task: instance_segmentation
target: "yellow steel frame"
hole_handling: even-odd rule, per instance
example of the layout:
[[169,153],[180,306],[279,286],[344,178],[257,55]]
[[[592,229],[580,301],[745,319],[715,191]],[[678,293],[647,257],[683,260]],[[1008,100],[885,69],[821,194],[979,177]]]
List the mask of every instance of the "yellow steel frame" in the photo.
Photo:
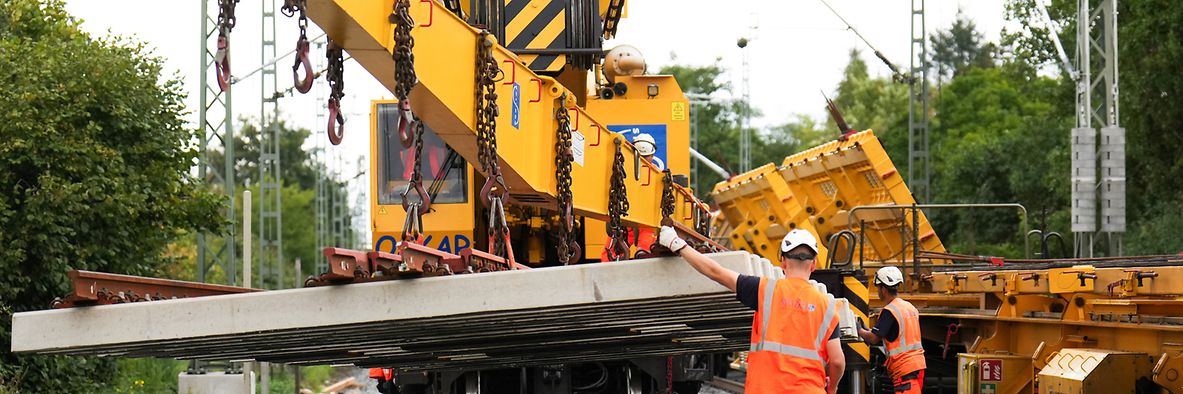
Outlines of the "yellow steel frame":
[[[616,138],[624,141],[625,163],[639,162],[640,172],[627,165],[626,185],[631,208],[625,223],[651,228],[659,226],[662,218],[659,207],[662,190],[662,173],[640,157],[621,135],[608,131],[604,122],[576,105],[576,96],[552,78],[538,75],[527,68],[516,55],[500,45],[495,45],[492,51],[505,76],[496,86],[500,109],[497,132],[501,168],[510,191],[511,203],[553,208],[556,186],[553,153],[557,124],[554,114],[558,105],[568,106],[573,118],[580,118],[578,130],[585,138],[583,165],[573,166],[573,203],[577,214],[599,219],[607,218],[609,179]],[[477,162],[475,127],[475,62],[479,31],[446,10],[435,0],[421,0],[411,2],[410,12],[418,26],[412,29],[418,83],[409,96],[415,114],[432,127],[443,140],[469,162]],[[390,2],[379,0],[311,0],[309,15],[331,38],[388,88],[393,88],[392,27],[387,18],[391,11]],[[511,126],[512,92],[516,83],[520,92],[520,128]],[[690,218],[696,205],[679,203],[675,212],[675,219]],[[680,89],[663,89],[658,99],[686,101]],[[678,201],[698,201],[688,189],[674,186]]]
[[[780,238],[794,228],[805,229],[815,234],[823,244],[833,235],[843,230],[859,231],[859,227],[849,228],[848,220],[854,207],[889,204],[910,205],[916,202],[872,130],[868,130],[786,157],[780,166],[769,164],[715,185],[711,195],[719,205],[724,217],[732,227],[731,241],[733,245],[776,261]],[[898,211],[880,210],[858,211],[854,223],[865,223],[865,259],[873,261],[906,261],[912,257],[912,248],[906,246],[911,237],[901,237],[900,226],[911,230],[913,218]],[[918,218],[921,250],[943,251],[944,247],[921,211]],[[819,266],[824,265],[829,252],[822,244],[822,250],[818,258]]]
[[[1178,392],[1183,391],[1183,350],[1183,287],[1183,265],[1139,265],[1136,260],[1118,267],[1086,265],[1041,269],[975,270],[932,272],[930,280],[933,289],[945,293],[926,306],[935,308],[921,311],[923,316],[961,319],[962,329],[982,335],[968,350],[977,353],[1001,352],[1031,356],[1036,369],[1041,369],[1058,350],[1066,348],[1093,348],[1146,353],[1158,360],[1153,372],[1155,382]],[[979,294],[997,301],[997,307],[973,307],[946,304],[943,297],[960,297]],[[901,294],[906,300],[919,295]]]

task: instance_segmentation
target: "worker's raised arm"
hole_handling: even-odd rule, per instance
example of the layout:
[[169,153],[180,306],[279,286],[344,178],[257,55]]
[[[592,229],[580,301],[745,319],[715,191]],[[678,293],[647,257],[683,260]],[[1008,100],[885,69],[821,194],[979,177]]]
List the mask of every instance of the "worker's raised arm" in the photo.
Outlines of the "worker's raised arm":
[[659,243],[680,256],[699,272],[727,288],[732,291],[736,291],[736,286],[739,274],[718,264],[718,263],[702,254],[692,248],[687,247],[686,242],[677,236],[676,231],[671,227],[662,227],[658,239]]

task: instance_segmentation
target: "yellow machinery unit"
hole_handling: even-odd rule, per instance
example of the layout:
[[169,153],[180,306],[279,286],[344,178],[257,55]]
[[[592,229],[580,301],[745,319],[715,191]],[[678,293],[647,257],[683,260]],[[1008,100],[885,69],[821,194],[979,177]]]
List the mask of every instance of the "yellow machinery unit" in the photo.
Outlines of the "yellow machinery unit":
[[1032,359],[1028,356],[1001,354],[985,354],[963,353],[958,356],[958,388],[957,393],[962,394],[1030,394],[1034,392],[1034,371],[1032,367]]
[[1137,387],[1142,380],[1148,380],[1151,374],[1150,357],[1143,353],[1127,352],[1098,349],[1087,349],[1067,348],[1062,349],[1051,356],[1046,365],[1039,373],[1039,393],[1044,394],[1131,394],[1138,392]]
[[[716,185],[711,194],[732,230],[730,240],[734,247],[758,254],[777,262],[779,240],[790,230],[800,228],[814,233],[825,245],[818,259],[819,268],[827,267],[830,261],[849,261],[861,254],[862,260],[889,263],[910,261],[913,257],[912,239],[919,239],[921,251],[945,251],[922,211],[902,209],[867,209],[871,206],[915,204],[915,200],[882,146],[872,131],[865,131],[786,157],[781,165],[768,164]],[[861,251],[856,248],[852,238],[840,239],[843,230],[852,235],[862,234],[864,247]],[[835,245],[841,245],[840,250],[829,250]]]

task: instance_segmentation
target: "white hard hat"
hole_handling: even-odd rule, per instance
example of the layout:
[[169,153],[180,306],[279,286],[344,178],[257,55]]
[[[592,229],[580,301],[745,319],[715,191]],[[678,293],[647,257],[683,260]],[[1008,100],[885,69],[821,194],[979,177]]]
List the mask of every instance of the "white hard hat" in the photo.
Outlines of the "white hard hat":
[[656,152],[656,143],[654,138],[650,135],[646,133],[641,133],[634,138],[632,142],[638,153],[644,156],[654,155]]
[[894,266],[888,266],[879,269],[876,273],[875,278],[875,284],[882,284],[886,286],[893,287],[899,285],[903,280],[903,275],[901,270]]
[[799,246],[804,245],[811,249],[816,256],[818,250],[816,238],[808,231],[801,229],[794,229],[783,237],[780,248],[781,253],[786,253]]

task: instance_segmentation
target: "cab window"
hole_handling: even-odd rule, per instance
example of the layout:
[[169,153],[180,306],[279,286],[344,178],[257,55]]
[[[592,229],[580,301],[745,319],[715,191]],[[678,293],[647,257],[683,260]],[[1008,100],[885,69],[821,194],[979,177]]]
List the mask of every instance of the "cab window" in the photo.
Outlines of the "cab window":
[[[402,204],[402,194],[407,188],[414,156],[414,148],[404,148],[400,142],[397,129],[399,110],[397,104],[378,104],[377,135],[378,168],[377,172],[378,188],[378,203],[384,205]],[[423,187],[430,193],[434,183],[438,190],[433,199],[433,203],[467,203],[466,162],[446,145],[430,128],[425,128],[420,173],[423,180]],[[413,190],[408,196],[409,201],[417,201],[417,194]]]

